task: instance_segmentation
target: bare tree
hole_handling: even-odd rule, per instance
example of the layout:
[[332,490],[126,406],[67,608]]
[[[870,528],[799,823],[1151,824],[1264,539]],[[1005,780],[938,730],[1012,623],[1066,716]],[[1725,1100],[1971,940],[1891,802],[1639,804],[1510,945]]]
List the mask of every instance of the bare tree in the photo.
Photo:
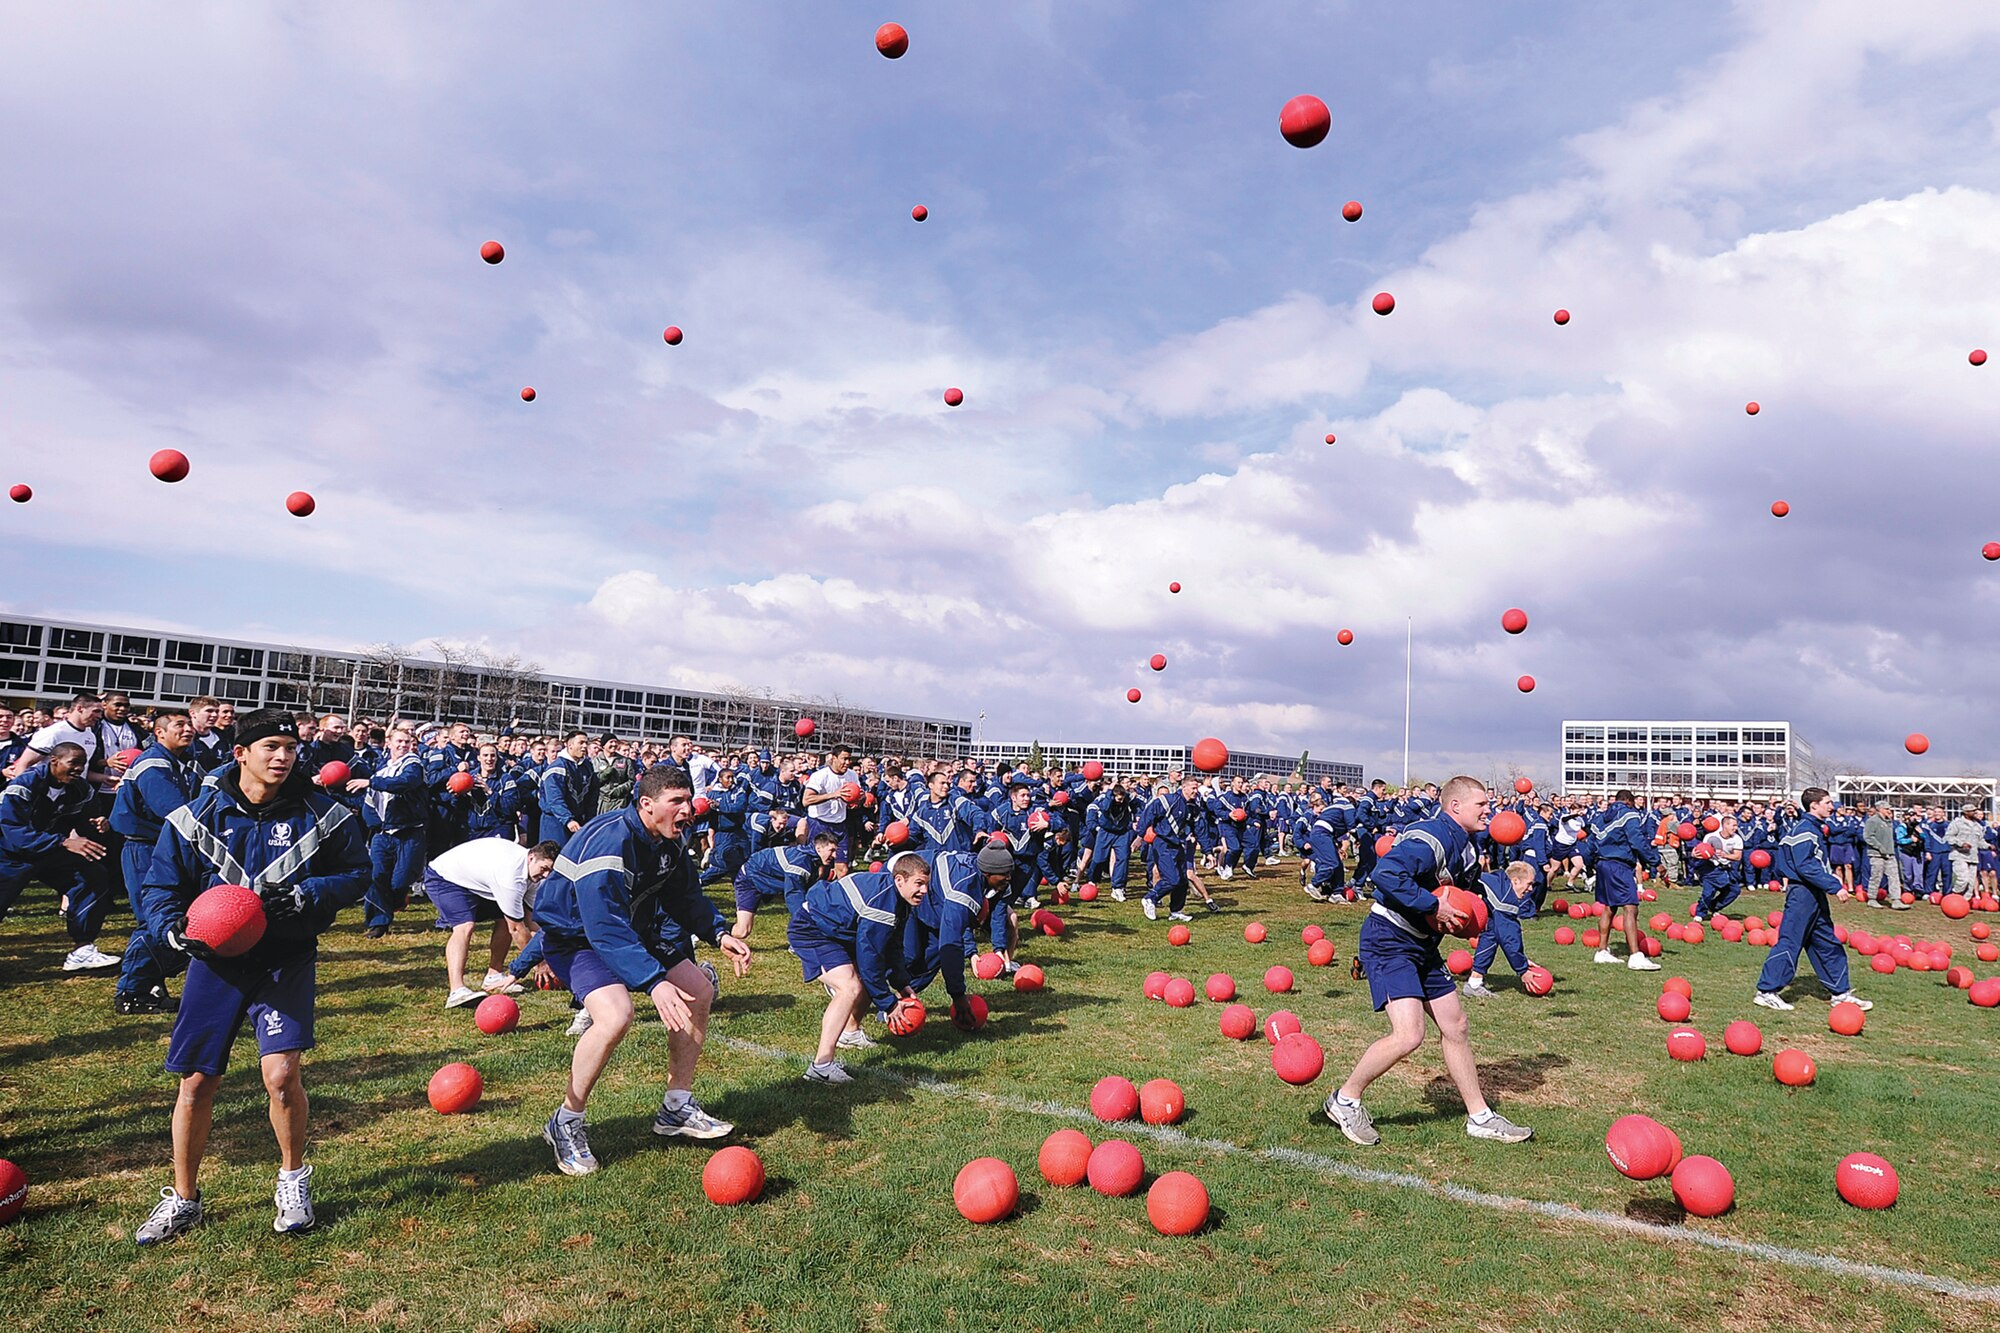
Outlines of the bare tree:
[[362,651],[360,669],[360,687],[356,693],[356,713],[379,713],[385,722],[396,720],[402,712],[401,701],[410,656],[408,647],[390,642],[379,642]]
[[481,700],[486,706],[485,719],[497,729],[511,726],[516,720],[542,727],[548,714],[549,697],[541,663],[523,660],[518,653],[495,655],[475,649],[471,661],[482,670]]

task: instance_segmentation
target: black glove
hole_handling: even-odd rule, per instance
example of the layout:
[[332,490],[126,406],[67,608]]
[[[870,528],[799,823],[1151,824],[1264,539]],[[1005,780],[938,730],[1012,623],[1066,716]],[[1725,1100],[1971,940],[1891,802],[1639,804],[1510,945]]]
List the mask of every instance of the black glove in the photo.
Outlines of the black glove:
[[175,918],[165,932],[165,942],[168,947],[189,957],[209,961],[217,957],[214,951],[206,944],[189,936],[187,918],[184,914]]
[[302,889],[272,884],[264,884],[259,887],[258,894],[263,904],[268,923],[274,924],[303,915],[306,903]]

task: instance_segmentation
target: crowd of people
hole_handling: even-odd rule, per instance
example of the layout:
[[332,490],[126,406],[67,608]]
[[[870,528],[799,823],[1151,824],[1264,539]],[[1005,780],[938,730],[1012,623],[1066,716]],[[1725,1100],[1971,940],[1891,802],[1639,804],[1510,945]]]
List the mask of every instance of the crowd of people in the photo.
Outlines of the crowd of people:
[[[732,1132],[693,1097],[693,1077],[720,979],[699,945],[745,974],[758,913],[783,904],[787,949],[829,996],[807,1081],[850,1082],[841,1052],[876,1044],[861,1020],[871,1011],[893,1032],[908,1024],[920,991],[941,982],[955,1027],[975,1032],[985,1011],[965,980],[1020,972],[1021,922],[1046,896],[1135,897],[1145,918],[1187,922],[1192,900],[1219,911],[1211,886],[1292,860],[1306,896],[1366,908],[1352,966],[1392,1025],[1326,1102],[1326,1114],[1356,1144],[1379,1142],[1360,1094],[1437,1025],[1475,1137],[1520,1143],[1531,1131],[1500,1116],[1481,1095],[1459,992],[1437,945],[1463,918],[1455,889],[1480,896],[1487,919],[1464,994],[1491,999],[1485,975],[1499,953],[1528,973],[1520,926],[1563,881],[1593,893],[1607,917],[1598,961],[1653,971],[1636,914],[1644,877],[1696,888],[1695,916],[1719,914],[1747,887],[1768,881],[1786,887],[1785,919],[1757,984],[1756,1002],[1777,1009],[1804,955],[1834,999],[1855,1001],[1827,904],[1848,896],[1894,911],[1918,891],[1993,889],[1996,834],[1981,811],[1842,809],[1819,787],[1788,803],[1538,796],[1527,782],[1499,794],[1469,776],[1399,791],[1269,775],[1111,774],[1099,763],[1044,768],[820,750],[698,746],[688,735],[646,746],[588,733],[476,735],[471,726],[234,710],[213,698],[135,715],[126,696],[81,694],[49,713],[0,711],[0,914],[37,878],[55,890],[71,941],[65,971],[119,971],[111,1000],[120,1014],[174,1014],[166,1068],[182,1077],[173,1115],[174,1183],[137,1234],[142,1244],[175,1236],[200,1220],[199,1171],[217,1086],[245,1022],[254,1032],[280,1150],[276,1231],[312,1226],[301,1057],[312,1042],[317,941],[344,907],[360,903],[362,934],[379,940],[420,895],[443,934],[445,1006],[455,1008],[536,985],[570,992],[576,1041],[564,1095],[543,1130],[561,1172],[596,1171],[583,1120],[591,1092],[646,997],[670,1033],[669,1075],[654,1132],[708,1140]],[[188,923],[192,901],[217,883],[254,889],[267,921],[264,937],[241,957],[219,957]],[[97,947],[116,903],[137,919],[121,955]],[[490,925],[483,977],[468,971],[481,925]],[[733,916],[704,890],[727,884]]]

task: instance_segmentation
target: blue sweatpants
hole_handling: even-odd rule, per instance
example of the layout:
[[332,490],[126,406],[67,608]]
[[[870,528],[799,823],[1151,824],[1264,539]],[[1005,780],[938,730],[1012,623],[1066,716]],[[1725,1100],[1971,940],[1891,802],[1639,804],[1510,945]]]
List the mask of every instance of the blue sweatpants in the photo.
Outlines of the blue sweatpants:
[[749,839],[741,833],[717,830],[707,869],[703,872],[700,883],[703,888],[715,883],[733,879],[750,855]]
[[[120,996],[137,996],[164,985],[166,978],[186,972],[188,957],[164,946],[141,924],[131,935],[122,959],[120,973],[115,993]],[[128,896],[135,918],[139,918],[139,888],[153,857],[153,845],[128,839],[121,850],[120,861]]]
[[409,889],[420,880],[427,865],[425,833],[421,830],[394,831],[380,830],[370,840],[371,882],[364,899],[366,927],[386,927],[393,922],[394,913],[407,906]]
[[1127,884],[1131,858],[1132,838],[1130,833],[1115,834],[1099,832],[1095,837],[1091,852],[1091,859],[1087,877],[1101,883],[1107,880],[1112,887],[1123,891]]
[[1795,978],[1802,951],[1806,955],[1820,981],[1837,995],[1850,989],[1850,973],[1845,951],[1836,935],[1827,893],[1798,881],[1787,885],[1778,941],[1770,950],[1756,986],[1760,992],[1776,993]]
[[1178,912],[1184,909],[1189,888],[1187,877],[1188,851],[1185,847],[1172,846],[1156,841],[1152,846],[1152,860],[1159,873],[1158,883],[1149,886],[1145,896],[1156,903],[1163,897],[1168,898],[1171,912]]
[[1520,922],[1515,916],[1496,911],[1490,913],[1487,927],[1480,935],[1474,958],[1473,971],[1482,974],[1487,972],[1497,952],[1504,951],[1508,961],[1517,975],[1525,972],[1530,963],[1524,949]]
[[1743,891],[1743,883],[1740,876],[1733,874],[1718,874],[1704,877],[1702,889],[1697,906],[1697,915],[1705,919],[1714,913],[1726,909]]

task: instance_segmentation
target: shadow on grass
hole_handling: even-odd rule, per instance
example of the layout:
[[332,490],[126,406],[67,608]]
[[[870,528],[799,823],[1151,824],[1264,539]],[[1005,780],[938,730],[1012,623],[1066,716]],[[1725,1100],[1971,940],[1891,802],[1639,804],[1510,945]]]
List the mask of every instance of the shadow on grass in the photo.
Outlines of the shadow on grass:
[[1654,1225],[1675,1226],[1684,1223],[1688,1215],[1685,1209],[1673,1199],[1635,1198],[1626,1203],[1624,1214],[1629,1219]]
[[[1515,1094],[1533,1092],[1545,1083],[1551,1071],[1565,1067],[1571,1063],[1568,1057],[1552,1053],[1518,1057],[1478,1065],[1481,1088],[1488,1093]],[[1422,1099],[1437,1112],[1463,1114],[1466,1108],[1449,1076],[1442,1075],[1432,1079],[1425,1088]]]
[[742,1015],[787,1010],[799,1004],[798,996],[786,993],[753,993],[747,994],[724,991],[714,1006],[713,1012],[721,1016]]

